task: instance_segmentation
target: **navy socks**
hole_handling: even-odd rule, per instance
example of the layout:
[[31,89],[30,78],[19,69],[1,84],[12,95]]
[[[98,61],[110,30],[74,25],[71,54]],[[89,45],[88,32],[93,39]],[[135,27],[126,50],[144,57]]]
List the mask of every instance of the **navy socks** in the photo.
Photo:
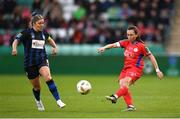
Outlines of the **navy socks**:
[[53,80],[49,80],[51,81],[47,81],[46,83],[48,86],[50,91],[56,100],[56,101],[60,99],[60,97],[55,84]]
[[36,90],[38,91],[34,90],[34,88],[32,89],[33,91],[34,96],[37,101],[40,101],[40,90]]

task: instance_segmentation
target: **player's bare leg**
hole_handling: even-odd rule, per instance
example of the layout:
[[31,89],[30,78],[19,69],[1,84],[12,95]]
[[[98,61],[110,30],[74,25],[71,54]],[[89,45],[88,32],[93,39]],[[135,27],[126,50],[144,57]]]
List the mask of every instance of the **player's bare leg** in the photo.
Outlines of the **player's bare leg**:
[[39,71],[42,76],[45,80],[47,85],[48,85],[49,89],[53,96],[56,100],[57,104],[60,108],[62,108],[66,106],[67,105],[60,100],[60,96],[58,92],[57,88],[51,76],[50,70],[48,66],[44,66],[42,67],[41,67]]

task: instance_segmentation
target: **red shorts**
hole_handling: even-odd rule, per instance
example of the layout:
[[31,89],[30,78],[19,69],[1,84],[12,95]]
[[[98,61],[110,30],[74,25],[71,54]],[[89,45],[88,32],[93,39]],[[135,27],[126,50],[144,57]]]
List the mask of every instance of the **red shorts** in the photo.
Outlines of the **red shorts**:
[[126,77],[131,77],[133,81],[135,81],[140,78],[143,73],[143,69],[142,69],[135,67],[126,67],[128,68],[123,68],[120,74],[119,79],[120,80]]

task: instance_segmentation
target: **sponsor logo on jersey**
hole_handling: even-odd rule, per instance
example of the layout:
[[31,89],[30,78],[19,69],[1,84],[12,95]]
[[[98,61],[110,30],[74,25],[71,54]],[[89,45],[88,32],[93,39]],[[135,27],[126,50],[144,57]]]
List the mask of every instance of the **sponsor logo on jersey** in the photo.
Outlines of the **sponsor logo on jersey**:
[[135,57],[135,53],[131,52],[132,51],[125,50],[124,55],[126,57],[130,58],[134,58]]
[[137,73],[133,72],[128,72],[128,75],[133,76],[131,77],[137,76]]
[[39,49],[44,49],[45,41],[43,40],[32,40],[32,48]]

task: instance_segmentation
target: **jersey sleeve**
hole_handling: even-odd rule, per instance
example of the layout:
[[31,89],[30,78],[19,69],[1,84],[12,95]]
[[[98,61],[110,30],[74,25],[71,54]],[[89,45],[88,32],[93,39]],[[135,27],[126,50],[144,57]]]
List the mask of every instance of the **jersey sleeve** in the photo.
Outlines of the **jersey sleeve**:
[[147,46],[143,45],[142,47],[142,51],[144,56],[147,56],[151,54],[151,52]]
[[26,39],[27,33],[27,31],[25,30],[21,32],[16,35],[15,38],[16,39],[20,42],[23,42],[24,39]]
[[117,43],[119,43],[119,47],[126,48],[127,44],[128,46],[129,41],[125,40],[122,40]]
[[51,35],[46,31],[44,31],[45,37],[46,37],[46,41],[48,41],[52,39],[53,39]]

